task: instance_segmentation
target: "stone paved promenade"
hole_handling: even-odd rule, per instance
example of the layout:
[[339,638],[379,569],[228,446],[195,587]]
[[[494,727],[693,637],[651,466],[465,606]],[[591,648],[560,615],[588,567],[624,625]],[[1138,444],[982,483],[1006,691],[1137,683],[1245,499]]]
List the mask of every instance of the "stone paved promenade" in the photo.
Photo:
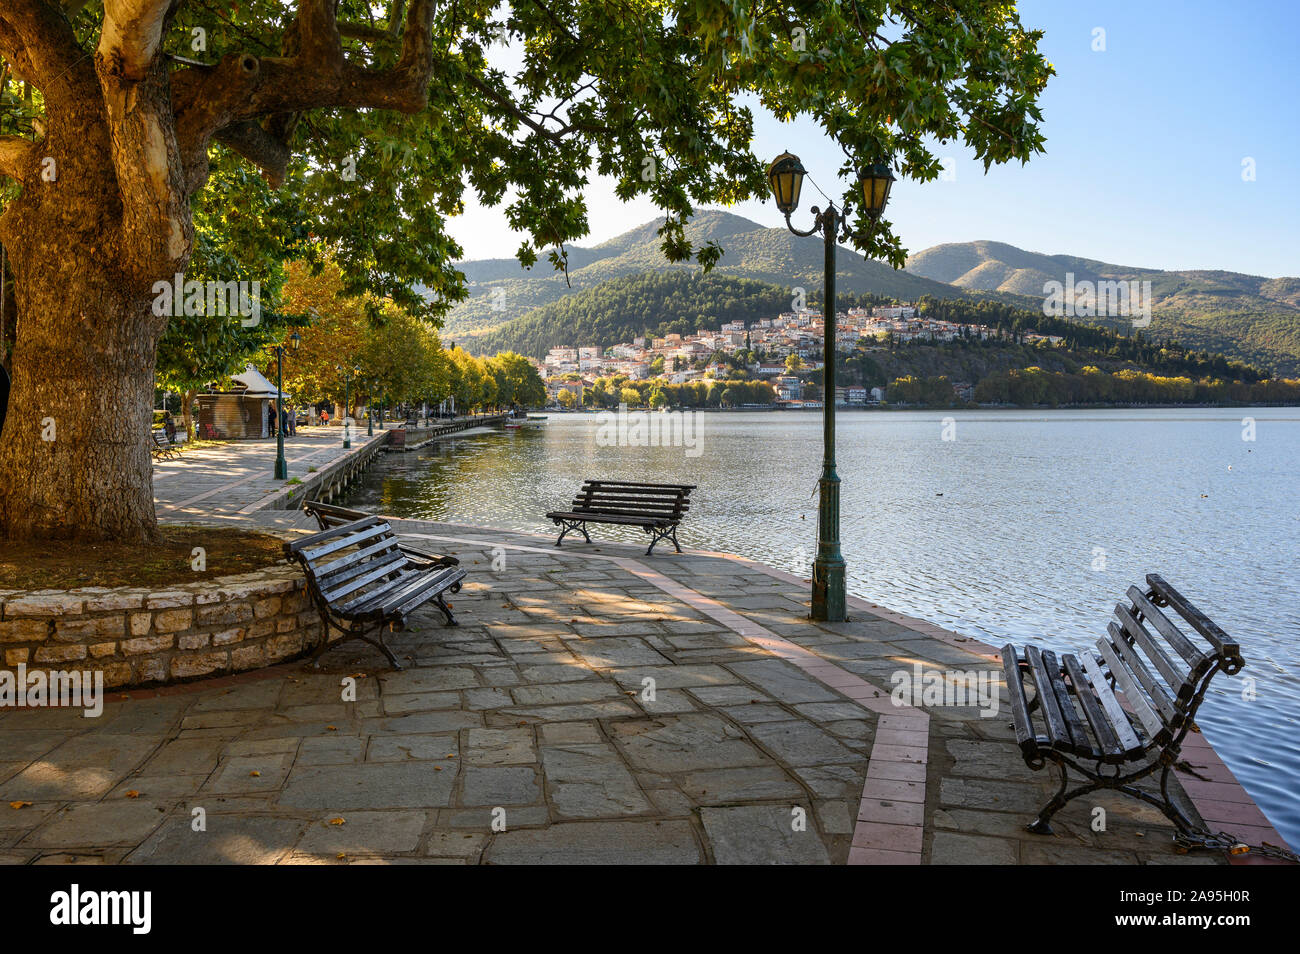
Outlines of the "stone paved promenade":
[[[1223,863],[1220,855],[1175,855],[1163,816],[1127,798],[1082,799],[1057,816],[1055,837],[1031,836],[1023,827],[1054,789],[1049,773],[1026,770],[1012,741],[1007,711],[985,718],[975,708],[896,708],[888,694],[890,674],[917,664],[945,670],[995,669],[986,646],[860,603],[846,625],[814,625],[807,620],[807,584],[739,559],[701,554],[643,556],[642,548],[615,544],[550,546],[550,539],[468,527],[402,522],[412,545],[456,554],[469,571],[468,586],[452,601],[462,626],[447,629],[432,612],[391,640],[407,668],[389,672],[378,653],[360,642],[331,650],[318,673],[300,663],[224,680],[114,698],[98,720],[67,711],[9,709],[0,714],[0,860],[7,862],[511,863],[528,862],[735,863]],[[1235,787],[1214,754],[1203,745],[1188,760],[1224,793]],[[304,514],[259,514],[262,523],[304,527]],[[1094,805],[1108,809],[1104,833],[1089,827]],[[348,679],[355,680],[355,701],[343,701]]]
[[[462,526],[401,521],[394,525],[415,547],[458,555],[470,577],[452,603],[462,625],[447,629],[436,612],[421,612],[410,630],[390,638],[406,668],[391,672],[378,652],[360,642],[336,647],[315,671],[302,662],[208,682],[112,695],[101,718],[84,719],[79,710],[0,710],[0,862],[13,863],[521,863],[1225,863],[1222,855],[1176,855],[1164,816],[1144,804],[1103,794],[1078,800],[1055,818],[1056,836],[1032,836],[1023,828],[1055,788],[1052,774],[1027,770],[1014,745],[1004,693],[997,714],[954,706],[898,707],[890,697],[891,675],[922,670],[999,672],[991,647],[855,599],[846,625],[809,622],[807,582],[737,558],[609,543],[552,545],[552,538]],[[315,528],[303,512],[267,509],[273,441],[198,449],[156,468],[156,496],[163,521],[234,520],[292,535]],[[1194,735],[1183,752],[1194,775],[1179,775],[1200,806],[1253,840],[1279,838],[1202,737]],[[341,434],[306,428],[287,447],[291,475],[302,478],[342,460]],[[1104,832],[1091,826],[1096,807],[1107,809]]]
[[[156,462],[154,469],[155,502],[160,519],[173,522],[218,518],[242,518],[286,484],[273,478],[277,441],[273,438],[232,442],[185,451],[177,460]],[[342,426],[300,426],[297,435],[285,438],[285,454],[289,479],[303,481],[345,456]],[[367,439],[366,427],[353,427],[351,453],[359,453],[369,441],[383,439],[380,434]]]

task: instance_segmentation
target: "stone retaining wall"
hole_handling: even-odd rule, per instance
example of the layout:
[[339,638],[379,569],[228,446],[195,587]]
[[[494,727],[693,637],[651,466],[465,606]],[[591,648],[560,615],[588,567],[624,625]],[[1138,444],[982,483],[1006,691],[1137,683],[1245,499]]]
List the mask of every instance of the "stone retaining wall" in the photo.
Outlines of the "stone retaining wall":
[[70,670],[102,670],[106,687],[154,685],[252,669],[284,661],[315,645],[320,636],[320,618],[303,591],[304,579],[299,569],[282,564],[254,572],[177,585],[165,589],[88,587],[64,590],[20,591],[0,589],[0,669],[16,670],[17,666]]

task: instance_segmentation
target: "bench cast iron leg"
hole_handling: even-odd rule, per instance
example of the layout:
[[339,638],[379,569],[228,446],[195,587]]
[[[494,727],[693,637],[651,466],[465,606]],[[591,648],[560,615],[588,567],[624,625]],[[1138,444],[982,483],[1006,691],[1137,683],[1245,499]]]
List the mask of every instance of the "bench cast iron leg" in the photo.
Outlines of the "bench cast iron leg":
[[662,540],[670,538],[676,548],[676,552],[682,552],[680,546],[677,542],[675,535],[675,525],[665,528],[645,527],[646,532],[652,535],[652,540],[646,552],[647,556],[651,555],[655,545]]
[[572,521],[556,520],[555,522],[563,528],[555,544],[558,548],[567,534],[574,529],[582,533],[587,543],[592,542],[585,528],[585,521]]
[[[378,638],[373,638],[367,634],[362,627],[354,626],[346,628],[334,622],[322,610],[322,638],[310,657],[310,664],[313,669],[320,669],[320,657],[330,649],[351,639],[358,638],[374,646],[384,653],[392,667],[397,670],[403,669],[396,657],[383,641],[382,626],[377,630]],[[331,626],[342,633],[342,639],[331,642],[329,636]]]
[[360,638],[374,646],[384,653],[393,669],[400,671],[403,667],[391,650],[384,641],[381,626],[376,632],[376,636],[372,637],[361,633]]
[[446,603],[443,594],[439,594],[435,599],[435,602],[445,617],[447,626],[458,626],[459,624],[452,614],[450,607]]
[[1102,787],[1102,783],[1095,781],[1072,790],[1067,793],[1066,789],[1068,781],[1067,770],[1064,763],[1057,762],[1061,775],[1061,784],[1058,790],[1051,800],[1040,811],[1038,817],[1027,826],[1027,830],[1036,834],[1050,835],[1055,834],[1049,822],[1053,815],[1073,799]]

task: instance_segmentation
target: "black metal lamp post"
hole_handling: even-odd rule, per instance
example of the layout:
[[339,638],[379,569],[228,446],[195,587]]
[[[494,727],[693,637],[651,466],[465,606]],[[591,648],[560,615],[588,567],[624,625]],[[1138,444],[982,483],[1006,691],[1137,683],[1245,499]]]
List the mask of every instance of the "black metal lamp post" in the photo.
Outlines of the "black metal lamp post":
[[[792,233],[805,238],[821,230],[825,244],[824,288],[823,466],[819,489],[818,547],[813,569],[811,617],[819,621],[841,622],[846,619],[846,567],[840,550],[839,529],[840,480],[836,471],[835,450],[835,360],[836,350],[835,264],[836,242],[847,216],[829,203],[823,212],[814,206],[810,209],[816,217],[812,228],[802,232],[791,225],[790,216],[798,205],[805,170],[798,157],[786,152],[776,158],[769,167],[768,177],[776,203]],[[866,214],[874,224],[883,211],[894,178],[887,163],[877,163],[862,168],[859,174]]]
[[[288,480],[287,463],[284,453],[284,422],[283,399],[283,345],[275,345],[277,360],[276,428],[277,436],[277,455],[274,467],[274,480]],[[289,337],[290,350],[296,352],[301,341],[301,336],[295,331]]]
[[344,369],[336,366],[336,370],[343,374],[345,379],[345,399],[343,407],[343,419],[344,435],[343,446],[345,450],[351,448],[350,433],[350,416],[349,412],[350,402],[350,381],[352,376],[359,371],[355,368]]
[[368,396],[367,405],[368,437],[373,437],[373,411],[374,391],[377,385],[373,380],[368,382],[368,386],[371,393]]

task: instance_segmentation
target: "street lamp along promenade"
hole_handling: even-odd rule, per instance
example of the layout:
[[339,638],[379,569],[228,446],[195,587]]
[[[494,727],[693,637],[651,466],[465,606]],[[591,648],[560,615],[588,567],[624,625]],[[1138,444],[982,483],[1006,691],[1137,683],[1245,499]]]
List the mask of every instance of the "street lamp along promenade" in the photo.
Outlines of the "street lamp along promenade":
[[[274,468],[274,480],[288,480],[287,463],[284,453],[283,370],[283,356],[284,348],[282,344],[277,344],[275,348],[277,359],[276,428],[277,436],[277,456]],[[296,352],[301,342],[301,336],[295,330],[288,339],[290,350]]]
[[345,379],[345,398],[343,406],[343,424],[344,432],[343,449],[351,449],[350,432],[350,424],[351,420],[349,411],[350,405],[350,382],[353,376],[359,374],[359,369],[355,367],[344,368],[336,365],[336,372],[341,373]]
[[[829,201],[824,211],[813,205],[810,209],[816,217],[812,228],[800,232],[789,220],[798,205],[806,171],[797,156],[785,151],[770,164],[768,175],[772,193],[790,231],[801,238],[822,232],[825,249],[823,313],[824,317],[823,428],[823,467],[819,485],[818,545],[813,567],[811,618],[818,621],[843,622],[846,618],[846,567],[840,550],[839,529],[840,480],[836,471],[835,452],[835,347],[836,337],[835,270],[836,241],[847,219],[847,209],[842,213]],[[865,214],[874,225],[884,210],[894,178],[888,163],[874,163],[861,167],[858,176],[863,196]]]

